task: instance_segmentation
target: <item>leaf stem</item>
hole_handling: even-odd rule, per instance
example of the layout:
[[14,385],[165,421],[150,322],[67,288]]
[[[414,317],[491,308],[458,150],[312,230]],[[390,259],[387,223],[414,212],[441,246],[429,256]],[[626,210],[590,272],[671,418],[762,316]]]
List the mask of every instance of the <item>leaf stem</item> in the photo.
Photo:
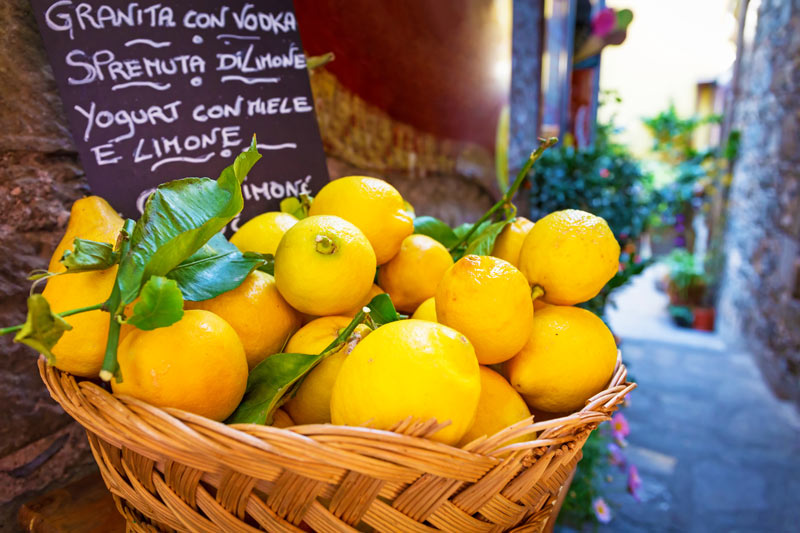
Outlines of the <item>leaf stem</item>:
[[357,313],[351,321],[339,334],[336,339],[323,350],[320,355],[322,359],[335,352],[339,349],[339,347],[347,341],[356,328],[366,320],[370,316],[368,307],[365,307]]
[[[55,313],[59,316],[63,318],[72,315],[95,310],[102,309],[106,302],[102,302],[94,305],[74,309],[62,312],[63,313]],[[20,324],[18,325],[4,328],[0,328],[0,336],[11,333],[21,330],[24,324]]]
[[545,292],[543,288],[539,285],[535,285],[532,287],[531,296],[532,300],[534,301],[543,296],[544,296]]
[[468,241],[469,237],[477,230],[479,226],[488,220],[500,209],[509,204],[529,172],[535,162],[542,154],[545,150],[558,142],[557,137],[552,137],[545,139],[540,139],[540,145],[529,157],[526,163],[518,173],[513,183],[509,188],[502,196],[500,200],[496,203],[476,222],[472,226],[468,232],[454,245],[448,250],[451,252]]
[[[107,307],[110,312],[108,338],[102,368],[100,372],[100,378],[104,381],[109,381],[118,370],[117,357],[117,351],[121,327],[121,323],[117,318],[121,311],[122,303],[119,276],[119,271],[118,269],[113,289],[108,301],[107,302]],[[120,248],[120,257],[124,258],[127,254],[130,247],[130,236],[135,225],[133,220],[127,219],[124,224],[121,233],[125,236]]]

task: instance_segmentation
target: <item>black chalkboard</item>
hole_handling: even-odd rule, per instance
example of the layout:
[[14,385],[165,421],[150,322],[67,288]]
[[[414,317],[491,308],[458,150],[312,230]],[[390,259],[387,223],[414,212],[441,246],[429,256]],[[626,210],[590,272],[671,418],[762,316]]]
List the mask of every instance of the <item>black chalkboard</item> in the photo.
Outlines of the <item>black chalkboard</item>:
[[123,2],[118,0],[31,0],[58,84],[75,141],[93,193],[103,196],[126,216],[138,216],[148,192],[163,181],[190,176],[216,177],[247,146],[255,132],[263,156],[244,184],[245,208],[230,229],[261,212],[277,209],[280,199],[305,192],[312,194],[328,181],[324,154],[316,120],[305,59],[291,0],[188,0]]

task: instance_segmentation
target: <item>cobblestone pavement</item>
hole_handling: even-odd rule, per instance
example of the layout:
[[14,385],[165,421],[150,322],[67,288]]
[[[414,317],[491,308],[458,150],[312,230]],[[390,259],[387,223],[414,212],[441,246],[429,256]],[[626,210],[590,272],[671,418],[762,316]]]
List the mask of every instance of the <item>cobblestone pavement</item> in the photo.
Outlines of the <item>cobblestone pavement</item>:
[[[618,298],[619,308],[609,316],[613,329],[623,338],[622,351],[631,375],[640,386],[631,396],[631,404],[624,412],[632,429],[625,452],[638,469],[642,479],[641,504],[626,493],[626,477],[615,469],[609,468],[610,481],[602,487],[602,494],[612,507],[613,521],[598,528],[588,527],[586,531],[615,532],[800,532],[800,416],[794,407],[776,399],[766,386],[750,354],[726,349],[717,336],[673,328],[662,311],[665,297],[653,289],[654,273],[647,274]],[[563,533],[572,531],[566,528],[556,528]]]

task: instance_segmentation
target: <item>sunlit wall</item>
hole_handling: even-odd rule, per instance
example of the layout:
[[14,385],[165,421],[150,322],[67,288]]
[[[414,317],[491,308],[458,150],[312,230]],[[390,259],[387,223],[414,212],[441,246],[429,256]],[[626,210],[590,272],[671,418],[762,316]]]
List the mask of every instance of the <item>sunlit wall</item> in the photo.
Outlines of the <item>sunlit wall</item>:
[[634,13],[634,19],[628,31],[627,39],[622,45],[606,47],[602,55],[600,85],[602,90],[616,90],[622,99],[622,105],[607,106],[600,111],[600,120],[606,120],[613,111],[617,116],[617,123],[624,128],[619,140],[629,144],[637,154],[644,155],[650,146],[650,138],[641,122],[642,117],[652,116],[673,102],[680,114],[692,114],[695,108],[697,83],[727,77],[735,56],[735,42],[736,22],[731,0],[606,0],[609,7],[631,9]]

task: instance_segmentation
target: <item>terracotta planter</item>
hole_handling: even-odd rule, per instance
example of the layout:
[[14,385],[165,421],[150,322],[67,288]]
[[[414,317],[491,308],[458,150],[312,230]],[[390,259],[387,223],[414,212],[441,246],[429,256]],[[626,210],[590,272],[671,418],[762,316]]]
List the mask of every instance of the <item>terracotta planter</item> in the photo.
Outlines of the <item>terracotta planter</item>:
[[715,317],[715,309],[712,307],[695,307],[693,310],[693,323],[692,325],[693,329],[704,331],[714,331]]

